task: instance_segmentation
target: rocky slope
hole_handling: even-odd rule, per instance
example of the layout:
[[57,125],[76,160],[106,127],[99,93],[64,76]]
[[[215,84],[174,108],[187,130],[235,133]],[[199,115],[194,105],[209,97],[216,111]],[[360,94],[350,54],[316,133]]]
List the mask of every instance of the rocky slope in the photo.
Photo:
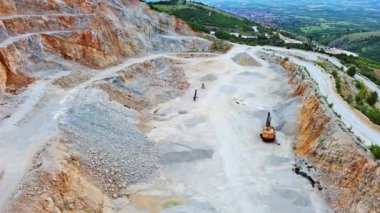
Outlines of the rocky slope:
[[299,127],[298,139],[295,145],[295,152],[299,157],[307,159],[315,168],[315,174],[325,186],[323,193],[330,206],[339,212],[378,212],[380,188],[380,167],[379,163],[375,161],[370,153],[362,148],[362,144],[339,119],[327,105],[326,101],[318,99],[314,91],[317,87],[310,77],[303,81],[300,76],[296,77],[294,66],[288,62],[282,62],[282,64],[291,74],[291,83],[295,86],[294,95],[303,96],[303,104],[298,114],[300,124]]
[[100,69],[117,63],[124,58],[148,51],[159,50],[181,49],[187,45],[183,42],[169,45],[164,41],[171,40],[170,37],[159,36],[163,33],[167,34],[176,33],[187,35],[193,35],[193,31],[179,19],[152,11],[144,4],[136,0],[124,0],[104,1],[100,0],[84,1],[41,1],[33,2],[21,0],[15,1],[1,0],[0,27],[0,92],[4,94],[4,91],[16,93],[22,88],[32,83],[36,72],[50,72],[69,69],[66,64],[56,60],[58,55],[66,60],[74,61],[92,68]]

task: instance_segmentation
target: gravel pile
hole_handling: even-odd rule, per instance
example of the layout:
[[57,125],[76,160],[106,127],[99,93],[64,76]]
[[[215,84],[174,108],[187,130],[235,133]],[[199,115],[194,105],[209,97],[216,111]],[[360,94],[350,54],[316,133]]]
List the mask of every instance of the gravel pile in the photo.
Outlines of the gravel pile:
[[138,131],[135,125],[135,121],[136,111],[112,103],[108,101],[106,95],[94,89],[86,91],[93,94],[83,97],[78,97],[79,100],[85,100],[69,110],[66,116],[60,123],[60,128],[68,138],[74,150],[80,159],[81,164],[87,168],[91,177],[101,186],[106,193],[115,198],[120,196],[123,189],[130,184],[145,181],[155,174],[157,158],[157,150],[155,146],[148,138]]
[[242,66],[260,66],[262,65],[248,54],[244,52],[240,53],[239,53],[232,58],[233,61]]
[[[180,65],[180,61],[178,61],[162,57],[152,60],[148,60],[144,62],[133,65],[129,67],[125,70],[120,72],[120,76],[110,78],[97,82],[97,84],[106,84],[110,89],[119,93],[126,94],[128,95],[128,99],[133,99],[137,101],[142,100],[146,103],[141,108],[146,108],[148,106],[154,105],[171,100],[183,93],[183,91],[189,88],[190,84],[187,82],[184,70]],[[129,102],[127,101],[119,101],[120,102]]]

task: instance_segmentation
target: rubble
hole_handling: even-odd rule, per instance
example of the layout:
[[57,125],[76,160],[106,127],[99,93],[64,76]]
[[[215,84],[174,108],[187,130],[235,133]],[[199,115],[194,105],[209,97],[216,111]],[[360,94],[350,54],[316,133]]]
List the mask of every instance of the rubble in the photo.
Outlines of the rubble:
[[142,133],[138,129],[135,122],[137,114],[133,109],[126,108],[118,104],[108,102],[104,93],[93,88],[84,97],[83,102],[69,110],[67,114],[60,124],[60,128],[63,132],[74,152],[78,155],[81,165],[88,170],[90,177],[101,186],[104,191],[112,197],[118,197],[125,187],[131,184],[147,180],[153,176],[158,168],[156,164],[158,159],[156,146]]

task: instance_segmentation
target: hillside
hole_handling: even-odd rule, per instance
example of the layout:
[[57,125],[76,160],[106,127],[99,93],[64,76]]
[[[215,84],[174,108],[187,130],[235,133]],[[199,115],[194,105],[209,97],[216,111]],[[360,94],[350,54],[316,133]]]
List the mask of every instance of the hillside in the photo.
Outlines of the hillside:
[[351,51],[356,53],[360,55],[361,56],[371,59],[379,63],[380,63],[380,31],[375,31],[373,32],[369,32],[357,33],[346,35],[329,43],[330,48],[331,47],[335,47]]
[[[170,2],[161,1],[159,2],[150,2],[149,4],[151,8],[160,12],[164,12],[175,16],[183,20],[196,31],[204,32],[216,36],[217,38],[226,40],[237,43],[251,45],[268,45],[298,48],[303,49],[308,49],[312,48],[306,43],[298,42],[287,42],[278,35],[276,29],[270,28],[241,17],[220,10],[200,3],[190,2],[183,4],[177,4]],[[293,35],[281,30],[281,34],[293,38]]]
[[225,0],[221,1],[209,0],[198,0],[198,1],[249,19],[253,21],[277,28],[279,28],[310,38],[322,44],[326,45],[330,42],[343,36],[349,34],[366,31],[375,31],[380,29],[380,12],[379,1],[375,0],[355,0],[347,1],[331,0],[322,2],[318,1],[303,0],[295,1],[253,0],[248,1],[242,0]]

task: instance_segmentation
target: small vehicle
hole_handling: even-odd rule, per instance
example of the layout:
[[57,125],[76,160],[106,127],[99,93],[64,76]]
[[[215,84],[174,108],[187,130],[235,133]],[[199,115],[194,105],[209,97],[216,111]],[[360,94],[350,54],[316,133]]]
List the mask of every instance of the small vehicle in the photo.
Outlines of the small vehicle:
[[266,120],[266,125],[263,129],[262,134],[261,132],[260,136],[263,141],[268,143],[275,142],[276,138],[276,133],[275,129],[271,126],[271,119],[270,112],[268,112],[267,121]]

